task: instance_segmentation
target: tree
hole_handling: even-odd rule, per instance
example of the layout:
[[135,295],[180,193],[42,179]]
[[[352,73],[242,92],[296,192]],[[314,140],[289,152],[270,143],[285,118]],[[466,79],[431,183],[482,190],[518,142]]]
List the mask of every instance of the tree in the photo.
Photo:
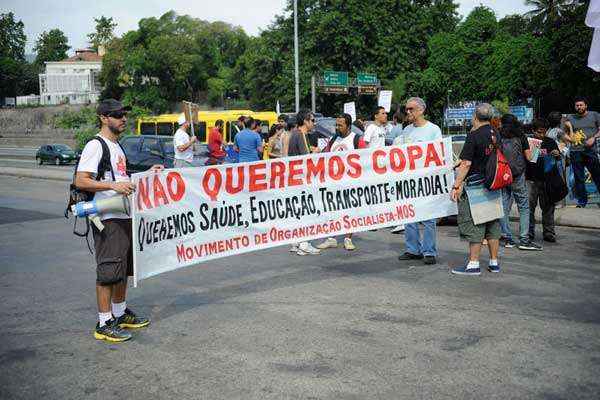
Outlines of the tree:
[[574,0],[525,0],[525,5],[534,7],[534,9],[526,13],[525,15],[530,17],[540,26],[552,24],[559,20],[563,13],[574,5]]
[[89,42],[92,48],[97,51],[100,45],[106,47],[114,38],[114,30],[117,25],[118,24],[114,22],[112,17],[108,18],[104,16],[99,17],[101,18],[94,18],[96,25],[95,32],[91,33],[87,35]]
[[26,39],[24,32],[24,25],[22,21],[15,21],[13,12],[5,14],[0,14],[0,93],[2,93],[2,97],[11,97],[22,93],[23,85],[23,76],[24,70],[27,65],[24,58]]
[[[456,10],[458,6],[453,0],[373,0],[365,8],[365,2],[358,0],[304,0],[299,2],[300,60],[301,104],[309,104],[311,75],[319,76],[328,69],[347,71],[353,76],[360,72],[373,72],[384,82],[394,81],[400,74],[421,69],[427,64],[427,39],[436,33],[453,30],[458,20]],[[272,107],[279,100],[283,109],[292,110],[294,105],[293,22],[292,14],[293,2],[288,0],[286,15],[277,17],[271,26],[253,41],[235,69],[234,75],[243,79],[241,92],[245,94],[254,108]],[[331,114],[339,112],[350,96],[321,94],[317,99],[319,111]],[[360,113],[368,113],[377,100],[374,96],[354,96]]]
[[531,20],[527,17],[522,15],[516,14],[508,15],[501,19],[500,19],[498,23],[499,27],[499,31],[503,32],[512,36],[516,36],[527,33],[531,33]]
[[53,29],[47,32],[45,30],[39,37],[35,44],[34,51],[37,53],[35,61],[35,65],[42,69],[44,62],[53,61],[60,61],[67,58],[67,52],[70,47],[68,44],[68,39],[60,29]]

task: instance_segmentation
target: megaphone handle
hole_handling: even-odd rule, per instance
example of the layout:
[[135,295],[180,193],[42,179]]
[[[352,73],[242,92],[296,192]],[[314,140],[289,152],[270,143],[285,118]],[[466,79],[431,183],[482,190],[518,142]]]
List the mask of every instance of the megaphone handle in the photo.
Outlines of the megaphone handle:
[[94,216],[90,216],[89,218],[94,224],[100,232],[102,232],[104,228],[104,226],[101,221],[99,216],[97,215],[92,215]]

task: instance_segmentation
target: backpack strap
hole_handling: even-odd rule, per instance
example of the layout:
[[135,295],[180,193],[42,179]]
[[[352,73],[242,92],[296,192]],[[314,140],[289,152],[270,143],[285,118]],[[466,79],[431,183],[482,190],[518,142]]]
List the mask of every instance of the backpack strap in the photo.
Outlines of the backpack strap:
[[331,149],[335,141],[338,137],[337,131],[332,137],[328,143],[325,149],[325,152],[327,152],[331,151]]
[[111,175],[113,181],[116,181],[110,157],[110,150],[105,140],[100,136],[96,136],[91,140],[97,140],[100,142],[102,149],[102,155],[98,166],[96,178],[97,181],[101,180],[104,176],[107,171],[110,171]]
[[354,133],[353,142],[354,149],[358,149],[359,148],[360,140],[360,135]]

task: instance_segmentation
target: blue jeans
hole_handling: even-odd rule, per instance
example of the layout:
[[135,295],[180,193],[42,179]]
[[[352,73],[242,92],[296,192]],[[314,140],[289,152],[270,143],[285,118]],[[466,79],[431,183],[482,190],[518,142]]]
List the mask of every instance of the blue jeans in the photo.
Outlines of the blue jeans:
[[585,182],[585,168],[587,168],[598,191],[600,192],[600,162],[597,155],[594,152],[593,148],[587,148],[583,151],[571,151],[570,155],[574,177],[575,178],[574,193],[577,199],[579,205],[584,206],[587,204],[588,198]]
[[[405,237],[406,251],[414,255],[437,256],[436,243],[436,219],[424,221],[416,223],[410,223],[405,225]],[[419,225],[423,225],[423,237],[421,241],[419,229]]]
[[523,173],[517,177],[513,177],[513,183],[509,186],[502,189],[502,196],[504,213],[504,217],[500,219],[500,223],[503,236],[507,239],[513,239],[509,224],[509,217],[513,202],[513,197],[516,202],[519,214],[519,237],[520,241],[528,241],[529,223],[529,196],[524,173]]

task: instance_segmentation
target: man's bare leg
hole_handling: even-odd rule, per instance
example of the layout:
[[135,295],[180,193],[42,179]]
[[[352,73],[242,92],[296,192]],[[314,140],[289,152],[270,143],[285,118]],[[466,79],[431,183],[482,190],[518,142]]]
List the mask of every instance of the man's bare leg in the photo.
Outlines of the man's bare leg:
[[481,249],[481,243],[470,243],[469,246],[469,261],[474,262],[478,262],[479,260]]

